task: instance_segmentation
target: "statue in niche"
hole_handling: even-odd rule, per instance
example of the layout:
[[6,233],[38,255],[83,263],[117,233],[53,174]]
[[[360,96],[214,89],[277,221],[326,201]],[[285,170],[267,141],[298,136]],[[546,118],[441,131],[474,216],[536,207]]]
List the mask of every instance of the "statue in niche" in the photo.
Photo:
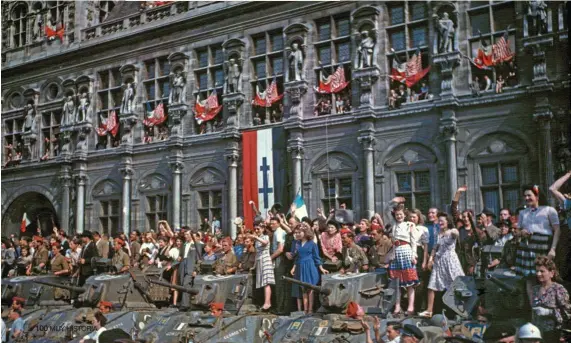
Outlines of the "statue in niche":
[[34,41],[39,41],[42,39],[41,35],[42,31],[42,27],[43,21],[40,11],[36,11],[36,14],[34,19],[33,17],[32,26],[32,36]]
[[24,125],[23,130],[24,128],[24,133],[37,133],[36,116],[36,110],[33,101],[31,101],[26,105],[25,110],[25,118]]
[[363,30],[361,33],[361,40],[357,50],[359,60],[358,61],[358,68],[366,68],[372,66],[372,62],[374,49],[376,43],[373,37],[370,37],[370,34],[368,30]]
[[66,100],[64,103],[62,113],[63,111],[63,118],[62,125],[65,126],[72,125],[74,124],[74,120],[76,117],[76,107],[72,95],[68,95]]
[[123,94],[121,106],[120,111],[121,114],[128,114],[133,112],[134,91],[132,82],[127,82],[126,87]]
[[232,57],[225,63],[226,69],[226,78],[224,88],[224,94],[238,93],[241,92],[242,71],[241,60],[236,58]]
[[177,70],[175,74],[171,73],[170,75],[171,79],[171,91],[169,97],[169,104],[181,104],[186,102],[186,81],[184,76],[181,70]]
[[454,49],[454,37],[455,33],[454,22],[449,18],[449,14],[445,11],[442,15],[442,18],[438,18],[438,14],[433,16],[436,22],[435,24],[438,34],[438,53],[443,53],[452,52]]
[[547,32],[547,16],[546,12],[547,4],[543,1],[528,1],[527,12],[526,17],[528,21],[528,33],[538,35]]
[[303,53],[300,49],[298,42],[293,42],[291,47],[292,49],[288,57],[290,70],[289,75],[289,81],[299,81],[303,79],[303,64],[304,60]]
[[79,104],[77,108],[77,112],[76,121],[78,123],[84,122],[88,122],[91,123],[92,111],[91,104],[87,93],[83,92],[79,97]]

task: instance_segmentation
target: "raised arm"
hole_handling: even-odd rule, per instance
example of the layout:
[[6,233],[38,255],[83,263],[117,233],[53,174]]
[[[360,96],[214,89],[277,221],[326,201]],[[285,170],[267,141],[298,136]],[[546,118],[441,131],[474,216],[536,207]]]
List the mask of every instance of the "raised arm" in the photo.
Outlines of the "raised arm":
[[559,190],[569,179],[571,176],[571,170],[567,172],[567,173],[557,180],[551,185],[549,189],[552,194],[563,204],[565,200],[565,197]]
[[452,216],[455,221],[462,216],[458,208],[458,204],[462,193],[467,191],[467,186],[463,186],[459,187],[455,193],[454,197],[451,204],[451,212]]

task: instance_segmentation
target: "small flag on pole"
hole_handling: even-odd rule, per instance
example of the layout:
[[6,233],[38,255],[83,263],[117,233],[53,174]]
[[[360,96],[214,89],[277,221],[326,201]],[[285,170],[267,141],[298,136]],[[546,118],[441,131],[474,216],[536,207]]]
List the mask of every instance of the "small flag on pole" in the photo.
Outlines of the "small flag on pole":
[[292,204],[290,211],[292,215],[300,220],[305,217],[309,217],[308,216],[307,208],[303,199],[300,193],[298,192]]
[[25,233],[26,231],[27,225],[28,227],[31,223],[28,218],[26,212],[24,212],[22,220],[20,229],[22,233]]

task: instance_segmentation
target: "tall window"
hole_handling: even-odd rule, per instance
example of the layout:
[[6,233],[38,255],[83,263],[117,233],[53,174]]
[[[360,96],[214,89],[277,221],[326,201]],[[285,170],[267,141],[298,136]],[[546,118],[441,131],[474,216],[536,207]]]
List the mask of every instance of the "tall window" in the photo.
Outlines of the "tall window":
[[397,186],[397,190],[396,195],[404,197],[406,202],[405,203],[406,208],[410,209],[417,208],[426,214],[431,205],[430,182],[430,171],[413,171],[411,172],[396,172]]
[[3,139],[4,144],[3,148],[5,152],[3,155],[4,159],[4,165],[2,166],[6,166],[10,163],[13,163],[19,161],[24,148],[22,136],[23,131],[24,119],[8,119],[3,122],[4,126],[3,131],[4,132]]
[[198,194],[199,198],[199,202],[198,211],[201,223],[203,223],[205,219],[208,219],[210,223],[215,216],[217,219],[221,219],[222,211],[222,190],[212,190],[210,191],[199,191]]
[[41,159],[46,160],[58,156],[59,152],[59,142],[58,138],[59,132],[59,127],[61,123],[62,115],[60,110],[56,110],[42,113],[42,131],[41,144],[42,154]]
[[27,12],[27,6],[24,4],[19,4],[13,9],[11,14],[13,22],[12,23],[12,31],[13,47],[19,47],[24,46],[27,42],[27,22],[26,18]]
[[347,209],[353,209],[352,199],[353,199],[352,177],[340,177],[336,178],[322,179],[322,185],[323,189],[321,201],[324,213],[329,213],[330,210],[334,208],[340,208],[342,204],[345,204]]
[[[222,100],[224,81],[224,57],[222,48],[219,44],[198,49],[196,51],[198,66],[195,70],[196,88],[195,96],[199,96],[201,102],[204,101],[215,91],[218,99],[218,104],[222,106]],[[197,125],[196,133],[202,134],[222,130],[222,111],[215,116],[215,118],[207,122],[203,122],[201,125]]]
[[167,220],[167,205],[168,195],[154,195],[152,196],[147,196],[147,202],[146,215],[148,228],[153,230],[157,228],[158,221],[163,220]]
[[[351,55],[350,32],[350,23],[348,14],[341,14],[320,19],[316,21],[317,29],[317,37],[315,45],[316,57],[317,61],[316,78],[318,81],[331,75],[341,66],[344,70],[345,81],[351,81]],[[320,94],[316,93],[316,115],[322,115],[350,112],[351,108],[350,100],[351,96],[351,88],[349,84],[345,89],[335,94]]]
[[74,29],[68,29],[69,25],[69,20],[74,18],[69,18],[68,11],[68,1],[62,0],[58,0],[56,1],[47,1],[48,15],[48,19],[50,19],[52,25],[56,26],[60,25],[65,28],[65,33],[68,38],[70,43],[73,42],[74,34]]
[[518,164],[514,163],[500,163],[480,165],[481,179],[481,187],[482,200],[484,207],[492,210],[498,216],[500,208],[509,208],[513,213],[517,208],[519,203],[520,193],[520,177]]
[[[253,73],[252,78],[252,88],[254,92],[258,91],[263,92],[269,87],[275,78],[278,90],[278,94],[283,94],[284,74],[284,68],[288,66],[283,59],[284,42],[282,30],[267,32],[252,36],[254,50],[252,54],[251,63]],[[283,111],[282,100],[276,102],[270,107],[253,106],[253,125],[268,124],[282,121]]]
[[[166,57],[163,57],[145,61],[145,70],[143,74],[145,79],[143,81],[146,93],[145,110],[148,115],[156,109],[159,104],[163,104],[164,115],[167,116],[168,108],[168,99],[170,92],[170,81],[169,77],[170,71],[170,64]],[[156,126],[145,126],[144,139],[145,142],[159,141],[166,140],[169,135],[167,120]]]
[[[117,123],[121,105],[122,95],[122,81],[119,68],[113,68],[113,69],[101,71],[98,74],[99,89],[98,92],[98,113],[99,125],[100,125],[109,121],[111,112],[115,111],[117,118]],[[117,133],[114,138],[111,133],[107,133],[106,135],[98,137],[97,149],[105,149],[107,148],[118,147],[120,142],[120,133]]]
[[[489,46],[497,42],[503,37],[506,30],[511,25],[508,34],[508,43],[512,53],[516,53],[515,40],[516,29],[513,25],[516,21],[515,3],[511,1],[472,1],[468,10],[469,20],[469,41],[472,58],[477,57],[479,48],[484,45]],[[501,63],[490,69],[480,69],[472,65],[471,68],[473,83],[477,76],[482,90],[487,88],[487,81],[486,77],[490,79],[491,86],[487,89],[492,90],[496,81],[501,75],[504,81],[504,87],[509,86],[514,86],[518,84],[518,78],[516,65],[516,61],[512,59],[511,63],[507,62]]]
[[100,232],[108,235],[111,237],[119,233],[120,207],[120,200],[106,200],[104,201],[100,201],[100,212],[99,216]]
[[[395,55],[390,54],[390,58],[386,60],[391,64],[394,57],[401,63],[407,62],[414,56],[417,51],[421,53],[422,67],[425,68],[429,66],[429,59],[428,48],[429,44],[428,37],[429,26],[428,9],[425,2],[408,1],[388,2],[389,24],[387,30],[388,44],[390,48],[394,49]],[[390,88],[396,92],[396,99],[390,105],[397,107],[404,103],[427,99],[427,88],[423,89],[423,82],[427,86],[428,74],[409,89],[405,84],[395,80],[391,80]]]

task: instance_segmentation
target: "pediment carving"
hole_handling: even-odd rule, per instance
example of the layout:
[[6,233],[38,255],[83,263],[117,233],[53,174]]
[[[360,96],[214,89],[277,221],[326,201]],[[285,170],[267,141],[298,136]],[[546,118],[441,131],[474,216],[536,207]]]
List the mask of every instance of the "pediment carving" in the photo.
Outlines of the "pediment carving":
[[212,168],[206,168],[199,171],[194,174],[190,181],[191,186],[195,187],[200,186],[219,184],[224,184],[225,182],[224,176],[216,170]]
[[121,188],[116,182],[112,180],[107,179],[98,183],[93,189],[92,196],[95,197],[102,197],[107,196],[116,195],[121,193]]
[[525,144],[515,137],[510,135],[490,135],[492,136],[483,137],[475,143],[469,153],[469,156],[473,158],[480,157],[484,157],[492,155],[507,154],[525,154],[527,151]]
[[421,163],[436,163],[436,156],[432,152],[425,148],[421,146],[415,145],[409,145],[397,148],[391,153],[387,160],[386,165],[388,167],[411,165]]
[[329,156],[326,155],[321,157],[314,165],[312,169],[312,173],[318,173],[337,172],[349,171],[352,172],[357,170],[357,167],[353,161],[350,157],[342,153],[329,153]]
[[163,190],[169,190],[169,183],[167,179],[163,176],[159,174],[152,174],[145,177],[140,181],[139,186],[139,191],[144,192]]

